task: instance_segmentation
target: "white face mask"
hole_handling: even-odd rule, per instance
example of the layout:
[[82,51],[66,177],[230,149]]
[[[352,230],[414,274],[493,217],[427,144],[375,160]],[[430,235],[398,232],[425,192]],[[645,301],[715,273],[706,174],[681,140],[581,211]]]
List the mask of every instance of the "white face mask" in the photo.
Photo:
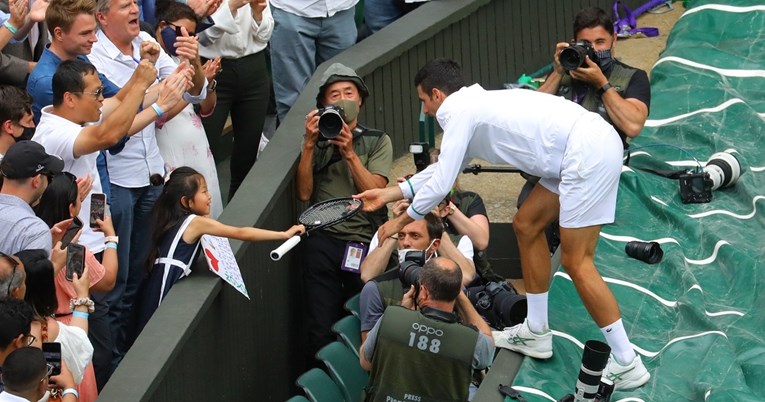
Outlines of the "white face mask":
[[[403,264],[405,260],[407,252],[412,251],[422,251],[414,248],[408,248],[406,249],[402,249],[398,250],[398,252],[399,264]],[[434,243],[436,239],[435,239],[430,242],[430,243],[425,249],[426,258],[426,262],[431,258],[432,258],[435,253],[434,253],[429,256],[427,256],[428,254],[428,250]]]

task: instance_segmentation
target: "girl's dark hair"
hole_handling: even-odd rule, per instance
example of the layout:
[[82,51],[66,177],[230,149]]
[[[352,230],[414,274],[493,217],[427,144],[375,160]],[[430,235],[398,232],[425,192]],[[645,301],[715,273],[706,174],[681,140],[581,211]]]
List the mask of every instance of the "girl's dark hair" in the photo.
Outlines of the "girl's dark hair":
[[49,258],[48,251],[40,249],[21,250],[16,255],[24,265],[26,273],[26,279],[25,281],[27,289],[25,299],[33,308],[39,317],[48,317],[52,315],[56,312],[58,305],[55,291],[54,272],[54,268],[52,263]]
[[192,168],[184,166],[175,169],[171,174],[169,179],[164,185],[163,191],[155,203],[152,215],[153,228],[152,235],[152,248],[149,254],[146,264],[148,270],[150,271],[159,253],[159,248],[163,238],[167,232],[171,230],[192,212],[181,202],[184,197],[188,200],[194,197],[198,190],[200,181],[204,176]]
[[155,30],[159,27],[160,22],[164,21],[167,23],[178,21],[182,19],[187,19],[198,24],[198,18],[192,8],[186,4],[173,0],[159,0],[157,3]]
[[78,196],[78,189],[75,177],[67,172],[63,172],[54,176],[44,192],[39,202],[34,208],[35,214],[41,219],[50,227],[57,223],[70,218],[70,213],[69,206],[75,204]]

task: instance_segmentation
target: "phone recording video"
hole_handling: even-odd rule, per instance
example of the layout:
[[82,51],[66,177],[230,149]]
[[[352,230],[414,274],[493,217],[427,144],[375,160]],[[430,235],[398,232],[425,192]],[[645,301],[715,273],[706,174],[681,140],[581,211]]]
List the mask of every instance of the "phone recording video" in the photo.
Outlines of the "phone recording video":
[[103,220],[104,218],[106,201],[105,194],[101,193],[92,193],[90,201],[91,201],[90,208],[90,218],[89,227],[97,229],[100,228],[96,222],[98,219]]
[[70,243],[67,249],[67,255],[66,272],[65,276],[68,281],[73,281],[73,274],[76,273],[79,279],[82,276],[84,269],[85,247],[81,245]]
[[62,248],[67,247],[71,242],[76,235],[78,231],[82,228],[82,222],[79,218],[75,216],[71,224],[66,231],[61,240]]
[[42,348],[43,354],[46,360],[46,363],[50,364],[53,368],[50,376],[55,376],[60,374],[61,370],[61,344],[57,342],[42,342]]

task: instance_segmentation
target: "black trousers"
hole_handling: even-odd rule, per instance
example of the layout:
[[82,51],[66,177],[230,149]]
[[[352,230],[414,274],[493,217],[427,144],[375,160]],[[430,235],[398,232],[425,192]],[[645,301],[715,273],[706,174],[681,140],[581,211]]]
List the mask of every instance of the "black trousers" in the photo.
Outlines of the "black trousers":
[[[108,381],[113,371],[112,362],[113,351],[114,345],[108,317],[109,313],[109,307],[106,297],[106,293],[95,292],[91,292],[91,297],[95,305],[95,311],[90,314],[88,321],[88,337],[94,349],[92,361],[98,390],[100,392]],[[94,255],[99,262],[102,262],[103,252]]]
[[349,313],[343,309],[344,302],[352,296],[360,292],[363,285],[358,274],[340,270],[347,241],[335,239],[323,231],[317,231],[312,233],[302,241],[302,254],[303,262],[302,266],[304,291],[304,306],[307,341],[307,348],[306,353],[309,360],[313,358],[318,350],[337,339],[331,329],[335,322]]
[[[231,180],[228,199],[231,199],[255,162],[269,102],[271,80],[267,70],[265,51],[235,59],[221,59],[222,72],[217,76],[217,105],[212,115],[202,120],[216,164],[223,160],[230,154],[231,158],[230,162]],[[232,120],[233,135],[221,136],[229,114]]]

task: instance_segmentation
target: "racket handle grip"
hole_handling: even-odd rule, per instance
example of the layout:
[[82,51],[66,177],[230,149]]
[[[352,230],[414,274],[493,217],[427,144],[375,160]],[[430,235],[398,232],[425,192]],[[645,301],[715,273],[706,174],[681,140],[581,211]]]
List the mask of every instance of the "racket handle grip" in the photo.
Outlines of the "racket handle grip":
[[277,248],[270,252],[270,256],[273,261],[277,261],[281,259],[283,255],[287,253],[299,243],[301,239],[301,235],[297,235],[290,238]]

